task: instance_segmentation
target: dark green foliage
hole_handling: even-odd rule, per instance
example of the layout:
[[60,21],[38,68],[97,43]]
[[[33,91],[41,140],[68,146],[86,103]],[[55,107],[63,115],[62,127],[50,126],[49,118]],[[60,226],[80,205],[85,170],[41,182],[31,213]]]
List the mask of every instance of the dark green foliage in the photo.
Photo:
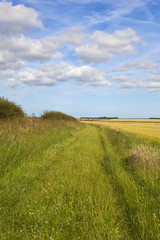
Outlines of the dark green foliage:
[[0,118],[2,119],[6,118],[19,117],[24,116],[24,113],[21,107],[22,106],[20,106],[13,102],[8,100],[8,99],[3,98],[5,97],[0,97]]
[[73,117],[63,113],[55,111],[46,111],[40,116],[44,119],[49,119],[62,120],[73,121],[77,121],[76,118]]

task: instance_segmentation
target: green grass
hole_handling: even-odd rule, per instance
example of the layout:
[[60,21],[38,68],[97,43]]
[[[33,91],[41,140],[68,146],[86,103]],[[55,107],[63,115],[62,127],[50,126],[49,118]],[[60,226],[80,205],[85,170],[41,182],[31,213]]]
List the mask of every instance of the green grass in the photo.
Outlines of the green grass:
[[27,119],[29,118],[10,121],[0,121],[0,153],[1,157],[0,194],[0,239],[22,239],[26,240],[33,239],[75,240],[79,239],[94,240],[100,240],[104,239],[115,240],[158,240],[160,236],[160,220],[159,216],[160,208],[159,165],[158,159],[156,163],[156,168],[150,169],[141,167],[136,163],[132,165],[130,160],[137,146],[144,146],[149,149],[153,148],[158,150],[158,143],[144,139],[138,138],[132,134],[126,134],[102,127],[85,125],[80,124],[76,122],[64,121],[52,121],[40,119]]
[[106,171],[107,176],[110,178],[110,182],[117,197],[117,205],[122,209],[123,215],[123,226],[127,231],[131,238],[132,239],[151,239],[155,240],[160,238],[160,200],[159,169],[159,165],[153,170],[139,167],[139,163],[137,166],[130,164],[130,149],[134,149],[134,147],[142,144],[150,149],[151,147],[154,148],[156,143],[151,142],[144,139],[139,139],[132,135],[128,135],[115,131],[107,129],[109,130],[103,130],[102,136],[102,140],[104,143],[104,147],[106,154],[106,156],[103,161],[103,165]]

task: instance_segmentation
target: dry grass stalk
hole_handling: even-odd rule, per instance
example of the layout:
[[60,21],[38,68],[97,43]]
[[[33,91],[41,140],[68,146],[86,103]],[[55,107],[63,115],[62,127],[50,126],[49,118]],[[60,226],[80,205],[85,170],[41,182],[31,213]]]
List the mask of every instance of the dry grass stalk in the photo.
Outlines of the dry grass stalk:
[[136,167],[142,168],[147,170],[151,170],[155,169],[158,165],[160,158],[160,150],[156,147],[147,146],[143,145],[139,145],[137,146],[136,146],[130,150],[130,161],[129,159],[130,164]]
[[18,136],[26,136],[26,134],[34,134],[41,133],[44,131],[48,131],[53,128],[60,129],[58,128],[67,127],[77,127],[77,129],[80,125],[79,122],[75,121],[52,120],[46,120],[39,118],[33,118],[26,117],[22,118],[18,118],[3,120],[5,119],[0,119],[0,137],[2,142],[2,140],[7,141],[5,140],[9,139],[14,141]]

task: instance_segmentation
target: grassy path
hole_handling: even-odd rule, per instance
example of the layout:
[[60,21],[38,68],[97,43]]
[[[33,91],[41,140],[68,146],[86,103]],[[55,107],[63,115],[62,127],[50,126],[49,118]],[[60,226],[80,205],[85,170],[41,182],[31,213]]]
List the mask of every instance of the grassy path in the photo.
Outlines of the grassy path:
[[133,138],[124,134],[108,129],[107,131],[102,128],[100,131],[101,141],[104,148],[105,153],[105,157],[103,161],[103,166],[106,172],[108,178],[113,190],[117,197],[117,206],[122,209],[122,213],[123,219],[121,227],[126,229],[129,236],[126,239],[130,238],[136,240],[142,239],[145,240],[149,239],[156,240],[160,239],[160,186],[158,181],[159,177],[159,169],[146,171],[140,169],[136,169],[128,163],[128,157],[129,159],[128,150],[135,145],[141,144],[140,139]]
[[[113,240],[158,240],[160,232],[159,229],[159,207],[160,188],[158,184],[154,184],[157,174],[154,179],[138,171],[133,171],[127,163],[128,151],[137,140],[131,138],[122,134],[117,134],[113,131],[93,126],[75,128],[63,128],[59,130],[55,130],[32,137],[27,136],[25,144],[16,143],[3,154],[3,149],[1,146],[0,151],[2,156],[2,172],[0,182],[1,191],[0,196],[1,212],[0,239],[22,239],[27,240],[32,239],[75,240],[79,239],[84,240],[100,240],[104,239]],[[3,159],[8,159],[7,164]],[[29,154],[26,153],[29,148]],[[141,184],[143,181],[143,188]]]
[[[2,227],[1,232],[1,239],[94,239],[119,239],[118,236],[120,235],[118,217],[119,213],[114,205],[114,198],[111,189],[101,165],[101,161],[104,157],[104,153],[98,133],[97,128],[93,127],[86,127],[79,131],[75,131],[66,137],[61,133],[58,139],[57,143],[51,144],[37,153],[33,160],[32,150],[29,155],[31,159],[26,160],[25,156],[14,168],[7,166],[7,170],[1,179],[1,186],[5,186],[1,192]],[[39,141],[39,146],[42,144]],[[33,152],[35,155],[35,148]]]

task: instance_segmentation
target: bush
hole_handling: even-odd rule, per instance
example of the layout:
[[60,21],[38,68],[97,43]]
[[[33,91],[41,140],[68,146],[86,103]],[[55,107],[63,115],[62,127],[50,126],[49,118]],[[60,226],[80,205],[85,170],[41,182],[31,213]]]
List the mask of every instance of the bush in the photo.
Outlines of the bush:
[[8,101],[10,100],[3,98],[5,97],[0,97],[0,117],[1,119],[8,118],[17,117],[24,116],[24,113],[21,107],[21,106],[18,105],[11,101]]
[[40,116],[44,119],[49,119],[62,120],[73,121],[77,121],[76,118],[73,117],[63,113],[55,111],[46,111]]

